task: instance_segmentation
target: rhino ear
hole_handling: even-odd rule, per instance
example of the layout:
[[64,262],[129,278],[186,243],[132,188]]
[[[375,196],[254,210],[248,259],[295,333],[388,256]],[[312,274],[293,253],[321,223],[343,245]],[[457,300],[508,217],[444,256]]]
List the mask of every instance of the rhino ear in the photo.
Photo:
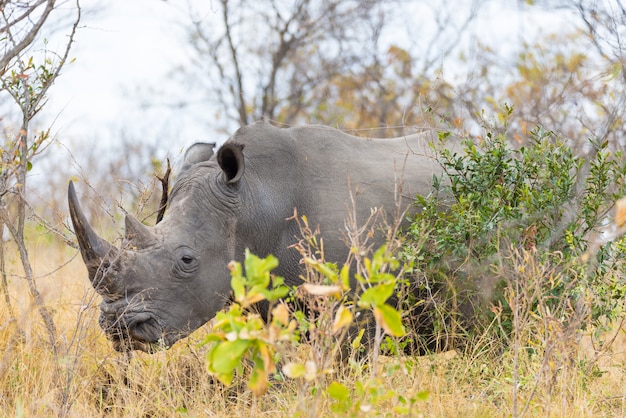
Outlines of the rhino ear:
[[229,143],[225,143],[219,150],[217,154],[217,161],[223,172],[224,178],[228,184],[234,184],[240,179],[244,172],[244,160],[243,151],[244,145],[237,143],[231,142]]
[[214,154],[213,150],[216,144],[214,143],[195,143],[189,147],[185,153],[183,165],[181,169],[181,173],[187,170],[197,163],[209,160]]

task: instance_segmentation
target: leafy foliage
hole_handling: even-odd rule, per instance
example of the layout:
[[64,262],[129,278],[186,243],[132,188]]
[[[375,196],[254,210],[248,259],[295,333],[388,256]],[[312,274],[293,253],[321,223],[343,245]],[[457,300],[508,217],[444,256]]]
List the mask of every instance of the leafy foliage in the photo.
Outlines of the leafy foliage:
[[358,299],[358,306],[362,308],[372,309],[376,323],[384,330],[386,334],[396,337],[403,337],[406,333],[402,321],[400,313],[386,302],[396,293],[398,285],[398,278],[393,274],[388,271],[396,271],[399,266],[399,262],[392,256],[385,246],[381,246],[373,255],[372,258],[364,258],[363,262],[364,266],[364,270],[363,274],[356,274],[356,279],[365,289]]
[[[476,142],[464,140],[462,151],[441,150],[441,162],[445,168],[449,183],[440,178],[435,181],[436,194],[418,198],[424,210],[415,217],[411,226],[406,232],[408,241],[404,249],[404,258],[414,262],[415,270],[436,281],[428,285],[439,290],[439,302],[455,315],[464,303],[475,305],[482,300],[496,305],[491,311],[478,310],[492,318],[494,311],[503,315],[498,318],[509,332],[513,326],[511,299],[504,296],[520,294],[514,267],[522,252],[530,252],[537,261],[557,269],[552,279],[542,282],[542,290],[532,296],[529,306],[531,311],[543,305],[550,309],[567,300],[579,319],[584,318],[597,326],[622,314],[622,301],[626,288],[622,280],[625,238],[606,241],[610,232],[609,213],[618,198],[626,193],[626,165],[620,152],[611,153],[605,142],[596,146],[586,159],[574,154],[568,144],[551,132],[538,128],[530,133],[527,146],[516,149],[509,147],[506,135],[489,133]],[[450,194],[455,200],[445,211],[441,211],[438,199],[442,192]],[[471,292],[461,293],[469,286],[473,288]]]
[[266,392],[270,375],[275,372],[275,365],[277,358],[277,347],[281,342],[294,340],[296,321],[290,321],[284,304],[277,304],[272,311],[272,316],[267,325],[259,315],[245,310],[250,306],[261,301],[275,302],[282,297],[286,296],[289,290],[283,283],[283,278],[270,276],[270,271],[278,265],[278,260],[272,256],[262,259],[251,254],[247,250],[245,261],[246,272],[244,276],[241,263],[233,262],[230,266],[232,278],[231,285],[233,289],[235,301],[227,311],[219,312],[216,317],[212,333],[206,337],[204,344],[210,344],[210,348],[206,355],[208,371],[224,384],[231,385],[235,370],[241,370],[246,359],[254,365],[248,384],[253,393],[258,396]]
[[[289,349],[293,350],[300,337],[301,330],[308,330],[311,344],[330,349],[321,351],[320,356],[303,361],[288,362],[281,368],[285,376],[302,382],[305,387],[311,382],[324,388],[325,377],[332,372],[332,364],[338,349],[337,343],[342,341],[348,329],[354,325],[356,307],[373,312],[378,336],[381,332],[398,337],[405,335],[401,314],[387,302],[396,291],[399,284],[398,278],[387,271],[399,268],[399,263],[383,245],[372,256],[363,258],[363,267],[356,277],[359,284],[364,290],[353,304],[347,296],[349,289],[349,269],[347,264],[339,270],[334,264],[310,257],[304,259],[307,266],[319,274],[319,283],[304,283],[298,292],[303,299],[310,298],[307,311],[313,310],[311,315],[305,314],[302,310],[290,313],[286,305],[279,301],[287,296],[289,291],[281,277],[273,276],[270,271],[278,266],[278,260],[272,255],[265,258],[260,258],[246,251],[244,266],[236,262],[230,264],[233,302],[227,311],[218,312],[212,330],[202,344],[210,346],[206,356],[208,371],[223,384],[232,385],[236,372],[241,374],[247,362],[252,368],[248,382],[248,386],[256,397],[264,395],[269,387],[269,378],[276,370],[276,363]],[[344,395],[348,389],[336,381],[327,386],[328,396],[338,402],[337,407],[342,410],[354,406]],[[263,301],[269,302],[271,315],[267,322],[249,308]]]

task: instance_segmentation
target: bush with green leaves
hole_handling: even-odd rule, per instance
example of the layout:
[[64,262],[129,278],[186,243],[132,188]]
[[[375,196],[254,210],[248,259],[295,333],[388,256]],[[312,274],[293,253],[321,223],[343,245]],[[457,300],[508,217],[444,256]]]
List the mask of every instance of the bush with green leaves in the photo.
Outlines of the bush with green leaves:
[[[512,329],[511,301],[504,290],[516,287],[515,275],[510,274],[515,254],[525,251],[532,252],[539,262],[558,266],[559,278],[557,282],[547,280],[543,289],[529,306],[531,310],[539,304],[555,308],[565,299],[581,321],[581,329],[590,324],[603,325],[622,314],[626,284],[623,279],[626,239],[610,237],[615,228],[610,219],[615,202],[626,193],[626,163],[621,152],[612,152],[606,143],[590,144],[591,152],[585,157],[575,154],[564,140],[552,133],[538,128],[530,133],[528,143],[518,149],[512,148],[504,134],[486,134],[484,138],[463,141],[461,150],[438,150],[441,163],[445,169],[445,178],[435,178],[433,192],[428,196],[418,196],[418,203],[425,208],[413,218],[411,226],[404,231],[406,242],[402,251],[402,259],[411,262],[420,297],[410,302],[429,306],[421,310],[430,313],[436,340],[450,329],[450,324],[462,324],[461,333],[467,335],[467,323],[459,319],[472,315],[471,325],[477,325],[481,317],[493,320],[493,314],[498,312],[500,325],[497,329],[506,335]],[[443,210],[440,204],[441,195],[451,197],[452,203]],[[440,134],[442,141],[449,134]]]
[[[355,277],[358,287],[355,293],[351,291],[349,265],[337,266],[324,260],[319,252],[307,252],[303,259],[307,271],[305,282],[287,297],[290,290],[281,278],[270,273],[278,265],[278,261],[273,255],[261,259],[247,251],[243,265],[234,261],[230,265],[233,300],[228,309],[217,314],[210,334],[205,339],[202,345],[208,345],[206,361],[208,372],[225,385],[231,385],[237,375],[246,376],[244,369],[249,370],[248,387],[256,397],[265,394],[269,387],[271,376],[277,372],[276,363],[281,362],[283,376],[293,379],[299,393],[303,410],[318,409],[322,395],[335,404],[334,408],[345,411],[378,401],[366,396],[370,391],[384,390],[373,366],[371,379],[361,383],[361,401],[348,402],[337,395],[350,390],[347,386],[329,378],[335,374],[334,366],[343,344],[358,346],[364,332],[357,333],[353,341],[348,341],[349,329],[359,328],[357,318],[364,312],[369,313],[374,323],[374,350],[375,354],[384,336],[401,337],[405,332],[400,312],[387,302],[400,287],[399,276],[390,273],[399,269],[398,262],[386,246],[382,246],[369,257],[363,256]],[[260,302],[269,302],[268,317],[266,321],[251,308]],[[309,347],[307,355],[296,355],[300,339],[305,334]],[[310,235],[304,238],[313,246],[317,239]],[[299,302],[288,306],[285,302],[296,298]]]
[[[275,365],[279,357],[279,345],[288,342],[292,342],[297,336],[295,332],[296,321],[290,321],[288,312],[284,304],[278,303],[279,299],[286,296],[289,291],[282,278],[269,274],[278,264],[278,260],[272,255],[262,259],[246,251],[244,275],[241,263],[234,262],[229,265],[231,272],[231,285],[234,295],[234,301],[226,311],[217,312],[212,332],[206,337],[204,343],[209,345],[207,356],[207,367],[209,372],[225,385],[230,385],[237,370],[241,371],[248,360],[252,365],[252,371],[247,385],[255,395],[263,395],[268,388],[269,376],[276,371]],[[262,301],[266,301],[273,305],[268,323],[264,322],[260,315],[248,309],[253,305]]]

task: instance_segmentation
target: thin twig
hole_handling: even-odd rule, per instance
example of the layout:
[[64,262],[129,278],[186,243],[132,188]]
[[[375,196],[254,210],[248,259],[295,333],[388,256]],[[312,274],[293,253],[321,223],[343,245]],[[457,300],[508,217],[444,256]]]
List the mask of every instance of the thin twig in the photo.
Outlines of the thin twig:
[[159,210],[156,221],[157,224],[162,220],[165,213],[168,201],[169,181],[170,176],[171,172],[171,167],[169,157],[167,160],[167,168],[165,173],[163,177],[155,176],[161,182],[162,190],[162,196],[160,201]]

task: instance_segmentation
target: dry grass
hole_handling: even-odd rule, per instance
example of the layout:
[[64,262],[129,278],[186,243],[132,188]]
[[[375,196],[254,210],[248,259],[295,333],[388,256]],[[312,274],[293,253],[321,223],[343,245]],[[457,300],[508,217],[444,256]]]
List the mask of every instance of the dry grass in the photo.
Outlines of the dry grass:
[[[242,378],[232,387],[226,388],[214,382],[206,372],[203,349],[196,345],[209,330],[204,327],[168,351],[152,355],[135,353],[131,359],[115,352],[97,325],[99,301],[90,288],[82,262],[72,249],[43,241],[34,244],[30,251],[41,292],[53,313],[59,334],[59,353],[55,355],[51,352],[43,324],[27,293],[27,288],[17,269],[17,259],[10,260],[10,290],[14,321],[3,299],[0,305],[0,409],[5,416],[126,416],[130,417],[175,416],[331,416],[333,403],[321,388],[334,380],[351,389],[349,416],[403,416],[401,408],[413,404],[409,410],[411,416],[472,417],[509,416],[513,414],[513,351],[496,352],[497,345],[484,340],[468,353],[449,352],[420,358],[381,358],[377,364],[351,363],[339,368],[323,382],[303,388],[293,381],[275,382],[268,393],[260,399],[253,399]],[[568,354],[574,361],[559,361],[559,357],[550,357],[553,364],[546,364],[541,347],[532,355],[521,355],[518,359],[518,404],[527,405],[526,416],[626,416],[626,337],[622,329],[616,329],[617,337],[607,350],[598,354],[586,338],[582,338]],[[539,370],[549,370],[545,378],[537,378]],[[377,377],[372,379],[371,367],[378,367]],[[311,387],[318,387],[318,393],[312,393]]]

